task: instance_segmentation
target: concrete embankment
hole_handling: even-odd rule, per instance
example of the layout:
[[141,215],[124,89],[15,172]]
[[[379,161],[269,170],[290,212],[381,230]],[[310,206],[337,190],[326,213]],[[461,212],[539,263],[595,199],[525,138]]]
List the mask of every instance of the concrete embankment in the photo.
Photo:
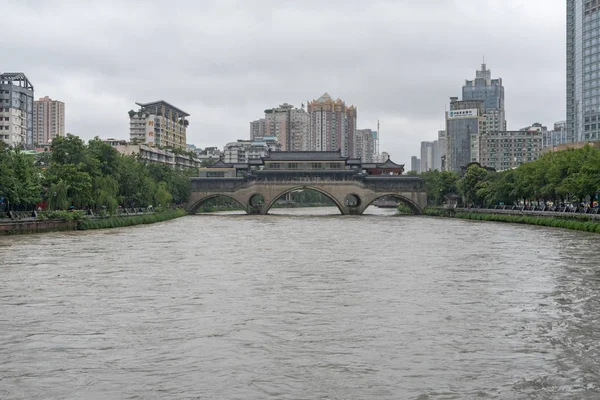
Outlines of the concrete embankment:
[[39,221],[32,220],[28,221],[14,221],[0,222],[0,235],[5,235],[25,233],[47,232],[54,231],[74,230],[77,229],[78,221],[69,221],[53,220]]
[[555,213],[536,211],[502,210],[474,209],[463,209],[449,210],[437,208],[427,208],[424,213],[425,215],[442,217],[447,217],[476,220],[480,221],[501,222],[543,226],[577,230],[596,233],[600,233],[600,216],[593,214]]
[[109,228],[122,227],[160,222],[180,217],[187,215],[186,210],[180,209],[141,215],[122,216],[105,218],[84,218],[80,220],[26,220],[4,221],[0,222],[0,235],[35,233],[74,230],[102,229]]

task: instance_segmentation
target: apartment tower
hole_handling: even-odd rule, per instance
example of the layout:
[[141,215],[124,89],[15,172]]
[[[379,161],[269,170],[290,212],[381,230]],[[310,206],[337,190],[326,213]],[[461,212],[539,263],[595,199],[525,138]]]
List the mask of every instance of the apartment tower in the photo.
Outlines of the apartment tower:
[[324,93],[321,97],[308,103],[308,111],[310,118],[310,132],[308,142],[309,150],[316,151],[332,151],[341,150],[342,155],[353,158],[356,157],[354,146],[354,138],[356,134],[357,118],[357,110],[355,106],[346,107],[346,104],[339,98],[334,101],[328,93]]
[[4,73],[0,75],[0,140],[14,147],[32,147],[34,143],[33,131],[34,87],[23,73]]
[[62,101],[53,100],[47,96],[34,101],[33,118],[33,141],[34,145],[44,145],[49,144],[52,140],[58,136],[65,136],[65,105]]
[[566,139],[567,143],[586,141],[600,141],[600,135],[600,2],[596,0],[567,0],[566,20],[566,112],[567,116]]
[[162,100],[149,103],[135,103],[141,108],[137,111],[133,110],[129,111],[130,121],[130,140],[133,142],[144,143],[150,146],[185,149],[187,148],[186,138],[187,127],[189,123],[186,118],[189,114],[174,106]]

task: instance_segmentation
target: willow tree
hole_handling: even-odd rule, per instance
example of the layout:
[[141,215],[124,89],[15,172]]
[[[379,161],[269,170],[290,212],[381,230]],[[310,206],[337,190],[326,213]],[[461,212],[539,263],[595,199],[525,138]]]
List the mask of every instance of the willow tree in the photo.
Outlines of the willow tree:
[[50,186],[48,192],[48,209],[52,210],[56,210],[67,209],[70,204],[68,193],[69,187],[67,183],[61,179],[55,183]]

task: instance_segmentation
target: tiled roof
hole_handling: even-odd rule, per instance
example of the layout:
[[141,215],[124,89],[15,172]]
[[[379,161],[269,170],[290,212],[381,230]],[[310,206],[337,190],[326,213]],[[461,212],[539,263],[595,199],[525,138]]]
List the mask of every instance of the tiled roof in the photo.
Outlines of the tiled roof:
[[400,165],[395,163],[389,159],[384,163],[378,164],[377,163],[377,168],[387,169],[398,168],[404,168],[404,165]]

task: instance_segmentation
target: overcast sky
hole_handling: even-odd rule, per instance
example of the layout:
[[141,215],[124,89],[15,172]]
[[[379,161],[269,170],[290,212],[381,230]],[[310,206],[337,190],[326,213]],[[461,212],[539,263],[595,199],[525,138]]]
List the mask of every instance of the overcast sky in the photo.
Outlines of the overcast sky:
[[165,100],[189,113],[188,142],[200,147],[217,146],[249,137],[249,121],[264,117],[264,110],[286,102],[296,105],[320,97],[324,92],[358,107],[358,128],[375,128],[380,119],[380,150],[389,152],[394,162],[410,164],[410,156],[419,154],[421,141],[436,139],[438,130],[444,128],[444,112],[451,96],[460,96],[464,79],[473,79],[484,55],[493,78],[503,78],[508,129],[519,129],[537,121],[549,126],[565,117],[565,2],[556,0],[254,0],[138,1],[0,0],[3,33],[0,43],[0,72],[24,72],[35,87],[35,97],[48,96],[66,102],[66,130],[87,140],[95,136],[129,139],[128,110],[138,107],[134,103]]

